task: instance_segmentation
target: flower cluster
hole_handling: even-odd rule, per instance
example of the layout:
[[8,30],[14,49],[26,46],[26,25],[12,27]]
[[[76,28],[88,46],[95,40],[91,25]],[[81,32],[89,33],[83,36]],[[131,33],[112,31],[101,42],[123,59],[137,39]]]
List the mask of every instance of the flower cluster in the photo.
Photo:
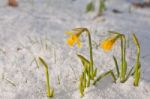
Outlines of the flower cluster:
[[100,43],[100,47],[106,52],[110,51],[115,44],[116,42],[120,40],[121,56],[121,63],[119,67],[118,62],[118,61],[114,55],[113,58],[113,59],[115,63],[117,73],[117,77],[115,74],[113,71],[114,70],[109,70],[106,72],[100,75],[96,78],[95,79],[97,72],[97,68],[94,67],[93,57],[91,37],[89,30],[86,28],[76,28],[75,30],[74,28],[72,32],[68,32],[66,33],[70,36],[67,40],[67,44],[70,46],[74,46],[73,45],[77,44],[78,47],[81,48],[80,35],[85,32],[88,34],[89,41],[90,55],[90,60],[87,59],[83,56],[79,54],[78,55],[82,63],[84,68],[83,69],[82,73],[80,77],[80,83],[79,87],[81,96],[84,96],[84,92],[85,88],[90,86],[90,82],[92,79],[94,85],[100,80],[108,75],[111,75],[114,82],[116,82],[117,79],[119,79],[121,83],[123,83],[128,80],[129,77],[133,74],[134,74],[134,86],[138,86],[140,77],[140,45],[137,38],[135,34],[133,34],[133,40],[135,44],[137,47],[137,54],[135,66],[130,69],[128,73],[127,74],[128,67],[127,69],[126,54],[126,39],[125,35],[117,32],[111,31],[109,31],[112,35],[106,39],[104,40]]

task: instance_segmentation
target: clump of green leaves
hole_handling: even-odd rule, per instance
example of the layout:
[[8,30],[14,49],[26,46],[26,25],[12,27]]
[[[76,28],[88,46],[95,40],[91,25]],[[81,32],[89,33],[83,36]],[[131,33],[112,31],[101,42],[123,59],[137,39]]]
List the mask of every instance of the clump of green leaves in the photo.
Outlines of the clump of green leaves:
[[[114,55],[113,57],[115,64],[117,73],[117,77],[120,78],[120,82],[125,82],[128,77],[129,76],[126,76],[127,67],[126,56],[126,39],[124,35],[120,33],[116,32],[110,31],[111,35],[112,33],[111,37],[108,38],[101,43],[101,48],[103,48],[106,52],[111,50],[116,41],[119,40],[121,41],[121,62],[120,71],[119,68],[118,63],[116,58]],[[114,80],[115,78],[113,71],[111,71],[109,72],[108,70],[108,74],[110,73],[112,76]],[[101,77],[101,74],[100,77],[97,78],[102,78]],[[98,81],[100,79],[96,80]],[[105,76],[105,73],[104,74]]]
[[84,92],[85,88],[90,86],[90,83],[92,79],[93,81],[95,77],[97,72],[97,68],[94,67],[93,59],[92,44],[91,36],[89,30],[86,28],[76,28],[72,30],[76,33],[68,32],[70,33],[66,33],[70,35],[70,37],[67,41],[68,45],[73,46],[76,42],[78,46],[78,47],[82,47],[81,46],[79,38],[80,37],[82,33],[86,33],[88,37],[89,52],[90,56],[90,60],[87,59],[83,56],[79,54],[77,55],[81,61],[83,66],[82,76],[81,74],[80,79],[80,84],[79,88],[80,86],[80,92],[82,97],[84,94]]
[[99,5],[98,16],[101,16],[106,9],[105,0],[99,0]]
[[127,69],[126,54],[126,39],[125,35],[117,32],[112,31],[108,31],[114,35],[120,35],[119,40],[120,38],[121,46],[120,44],[121,48],[121,61],[120,70],[119,72],[119,68],[117,60],[115,56],[113,56],[113,58],[116,68],[118,78],[119,76],[120,78],[120,82],[122,82],[122,83],[126,81],[128,79],[131,72],[133,68],[132,67],[128,74],[127,73]]
[[82,75],[80,77],[80,82],[79,86],[81,97],[84,96],[84,92],[86,87],[87,87],[87,82],[86,73],[84,72],[82,72]]
[[81,96],[84,96],[84,92],[85,88],[90,86],[91,79],[92,80],[94,80],[95,75],[96,77],[97,69],[94,70],[94,72],[91,71],[92,69],[90,65],[90,62],[85,58],[81,55],[78,55],[78,56],[80,59],[83,65],[83,71],[80,77],[80,83],[79,87]]
[[[91,81],[93,82],[93,86],[94,85],[103,78],[109,75],[112,76],[112,79],[115,83],[118,78],[122,84],[123,83],[126,82],[131,75],[133,71],[133,67],[127,72],[126,52],[126,48],[127,44],[126,43],[126,39],[125,35],[118,32],[110,31],[109,32],[114,36],[110,37],[102,42],[101,47],[105,50],[103,51],[107,51],[111,50],[112,46],[114,45],[117,40],[120,40],[120,44],[121,58],[120,67],[119,65],[116,57],[114,55],[113,58],[116,68],[116,72],[117,70],[116,76],[113,71],[114,70],[110,70],[101,74],[96,78],[97,72],[97,68],[95,68],[93,59],[92,44],[91,36],[89,30],[86,28],[76,28],[72,30],[74,31],[74,33],[70,32],[67,32],[68,35],[70,35],[70,39],[69,37],[67,40],[68,45],[72,46],[75,44],[77,44],[80,49],[81,47],[81,43],[79,39],[79,38],[83,32],[87,33],[88,37],[89,52],[90,58],[89,60],[83,56],[79,54],[77,54],[77,55],[81,61],[83,66],[82,70],[82,74],[80,76],[80,81],[79,88],[81,96],[84,96],[84,93],[85,89],[91,85]],[[137,86],[138,86],[139,81],[140,77],[140,46],[136,37],[134,33],[133,38],[134,42],[137,47],[138,50],[137,53],[136,63],[134,69],[134,85]]]
[[86,6],[86,12],[91,12],[95,10],[95,6],[93,0],[89,2]]
[[[140,45],[137,38],[135,34],[133,34],[133,40],[137,48],[137,53],[135,66],[130,69],[128,73],[127,74],[127,69],[126,54],[126,48],[127,44],[126,43],[126,39],[125,35],[122,34],[118,32],[110,31],[109,32],[113,35],[117,35],[113,37],[110,37],[104,41],[102,42],[102,46],[101,46],[105,51],[109,51],[115,43],[118,40],[116,39],[120,39],[121,56],[121,63],[119,67],[117,59],[114,55],[113,58],[115,65],[117,73],[117,75],[115,78],[115,76],[112,70],[109,71],[101,75],[95,80],[94,84],[96,84],[96,82],[100,80],[100,79],[106,75],[111,74],[113,78],[114,82],[117,77],[120,81],[122,83],[126,82],[131,75],[132,74],[134,74],[134,86],[138,86],[139,81],[140,77]],[[133,71],[134,68],[134,73]]]
[[47,96],[49,97],[53,97],[54,95],[54,89],[51,89],[50,84],[49,76],[48,67],[47,63],[45,62],[43,58],[39,57],[39,61],[44,67],[46,78],[46,88]]
[[79,38],[80,37],[82,33],[86,33],[88,37],[89,53],[90,58],[89,60],[83,56],[79,54],[77,54],[77,55],[81,61],[83,66],[82,70],[82,74],[80,76],[80,82],[79,87],[81,96],[84,96],[84,92],[87,87],[90,87],[91,83],[92,80],[94,86],[96,83],[96,82],[110,74],[112,77],[114,82],[116,82],[116,79],[114,74],[111,69],[110,71],[109,71],[100,75],[97,79],[96,77],[97,73],[97,69],[94,65],[93,56],[92,45],[92,41],[90,33],[88,29],[86,28],[76,28],[72,30],[76,33],[68,32],[66,33],[70,35],[70,39],[69,37],[67,40],[68,45],[73,46],[75,44],[79,45],[78,46],[78,47],[82,47],[81,46]]

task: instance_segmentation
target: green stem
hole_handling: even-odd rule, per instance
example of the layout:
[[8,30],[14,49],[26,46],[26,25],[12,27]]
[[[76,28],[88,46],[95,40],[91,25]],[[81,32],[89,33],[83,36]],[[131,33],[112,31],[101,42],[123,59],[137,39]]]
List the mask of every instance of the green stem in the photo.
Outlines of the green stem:
[[[125,36],[123,36],[123,42],[124,42],[124,46],[123,47],[124,47],[123,50],[125,50],[123,51],[124,55],[123,55],[123,66],[124,66],[124,73],[123,73],[124,74],[124,77],[126,76],[127,63],[126,63],[126,39],[125,39]],[[124,79],[125,79],[125,78]]]
[[120,73],[120,78],[122,81],[123,77],[123,41],[121,36],[121,70],[120,71],[121,75]]
[[123,83],[127,81],[129,78],[131,74],[132,76],[133,67],[132,67],[126,77],[124,81],[121,81],[121,83]]
[[139,81],[140,77],[140,47],[137,47],[137,55],[135,67],[134,80],[134,86],[138,86]]
[[141,68],[140,59],[140,45],[138,40],[135,34],[133,32],[133,40],[137,48],[137,52],[136,61],[134,68],[135,69],[134,72],[134,86],[138,86],[140,78],[140,66]]
[[88,79],[87,83],[87,87],[91,86],[90,85],[91,76],[90,73],[90,66],[88,66],[87,71],[87,78],[88,76],[87,81]]
[[93,72],[93,58],[92,45],[90,31],[89,33],[88,29],[84,30],[87,32],[89,41],[90,54],[90,61],[91,71],[92,75],[91,73],[92,79],[94,79]]
[[125,55],[126,53],[125,54],[126,48],[126,40],[124,35],[122,35],[121,38],[121,72],[119,73],[121,73],[120,77],[121,81],[124,81],[125,79],[127,66],[125,57],[127,56]]

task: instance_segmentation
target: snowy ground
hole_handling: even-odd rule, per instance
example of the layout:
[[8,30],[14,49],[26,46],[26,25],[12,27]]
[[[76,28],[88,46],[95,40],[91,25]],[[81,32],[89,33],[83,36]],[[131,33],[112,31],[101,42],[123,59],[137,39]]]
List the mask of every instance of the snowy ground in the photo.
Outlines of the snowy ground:
[[[78,78],[81,73],[81,64],[79,59],[77,58],[76,53],[81,53],[88,56],[88,51],[85,38],[82,39],[83,45],[83,49],[77,49],[76,47],[70,48],[66,43],[66,37],[65,31],[68,31],[75,27],[88,27],[92,34],[93,43],[94,51],[93,49],[95,65],[98,69],[98,75],[110,69],[114,69],[114,64],[111,56],[114,54],[119,57],[119,52],[117,50],[119,46],[114,47],[114,50],[108,53],[104,53],[101,48],[97,48],[99,41],[103,40],[107,35],[107,31],[110,30],[118,31],[126,34],[127,36],[134,32],[136,33],[140,41],[141,45],[141,61],[142,67],[141,80],[138,88],[133,87],[133,79],[131,76],[126,83],[123,84],[119,83],[115,84],[111,81],[110,77],[104,79],[95,86],[92,86],[86,90],[84,99],[150,99],[150,66],[149,68],[150,62],[150,45],[149,47],[150,39],[150,8],[141,9],[137,9],[130,6],[130,0],[107,0],[107,10],[104,14],[104,16],[99,18],[93,19],[96,13],[91,13],[87,14],[84,10],[86,4],[88,0],[32,0],[19,0],[19,7],[15,8],[8,7],[6,4],[6,0],[0,0],[0,99],[47,99],[45,91],[45,79],[44,70],[42,66],[37,67],[36,63],[33,58],[40,56],[44,58],[49,65],[50,79],[51,85],[55,90],[55,95],[54,99],[80,99],[80,96],[78,88]],[[129,41],[129,45],[127,59],[130,69],[135,60],[135,48],[130,37]],[[117,9],[123,12],[117,14],[112,12],[112,9]],[[58,79],[58,78],[60,78],[60,85]]]

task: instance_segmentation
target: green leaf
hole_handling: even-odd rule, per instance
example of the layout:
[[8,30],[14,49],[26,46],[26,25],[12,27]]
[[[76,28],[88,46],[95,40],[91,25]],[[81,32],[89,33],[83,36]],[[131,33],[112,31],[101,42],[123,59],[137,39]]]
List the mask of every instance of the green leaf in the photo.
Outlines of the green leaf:
[[122,33],[114,31],[107,31],[111,34],[122,35]]
[[54,89],[51,90],[50,85],[49,81],[50,83],[49,78],[48,65],[47,64],[44,60],[43,58],[39,57],[39,59],[40,63],[44,66],[46,78],[46,82],[47,94],[48,97],[53,97],[54,95]]
[[83,82],[84,78],[83,75],[84,77],[83,73],[80,77],[80,81],[79,88],[81,96],[82,98],[84,95],[84,89]]
[[89,71],[88,76],[87,87],[91,86],[90,85],[90,83],[91,77],[90,73]]
[[117,60],[115,56],[113,56],[113,59],[115,63],[117,74],[118,78],[120,75],[119,68]]
[[139,49],[140,49],[140,45],[138,40],[135,34],[133,32],[133,41],[137,47]]
[[140,61],[140,45],[138,40],[135,34],[133,34],[133,40],[137,48],[137,53],[135,66],[133,67],[135,67],[134,74],[134,86],[138,86],[138,85],[140,78],[140,70],[141,66]]
[[93,76],[95,77],[97,74],[97,67],[94,71]]
[[46,69],[48,69],[48,65],[47,64],[44,60],[43,58],[39,57],[39,61],[43,64]]
[[124,69],[123,67],[124,71],[124,75],[126,75],[127,69],[127,61],[125,59],[123,63],[124,65]]
[[139,66],[137,67],[139,67],[136,71],[135,69],[135,73],[134,76],[135,74],[134,81],[134,86],[138,86],[140,78],[140,73],[141,75],[140,70],[140,64],[138,64]]
[[133,68],[134,67],[132,67],[126,77],[124,81],[122,81],[122,83],[126,82],[132,74]]
[[50,93],[50,97],[53,97],[54,95],[54,89],[52,89]]
[[95,7],[92,1],[88,3],[86,7],[86,12],[90,12],[95,10]]
[[82,75],[80,77],[80,83],[82,83],[82,87],[85,88],[86,88],[86,72],[82,72]]
[[103,78],[104,78],[110,74],[111,75],[114,82],[116,83],[116,78],[112,70],[110,70],[106,72],[98,76],[98,77],[95,81],[94,79],[93,85],[94,85]]
[[79,57],[84,67],[84,68],[88,68],[90,64],[90,63],[86,58],[81,55],[78,54],[77,56]]

